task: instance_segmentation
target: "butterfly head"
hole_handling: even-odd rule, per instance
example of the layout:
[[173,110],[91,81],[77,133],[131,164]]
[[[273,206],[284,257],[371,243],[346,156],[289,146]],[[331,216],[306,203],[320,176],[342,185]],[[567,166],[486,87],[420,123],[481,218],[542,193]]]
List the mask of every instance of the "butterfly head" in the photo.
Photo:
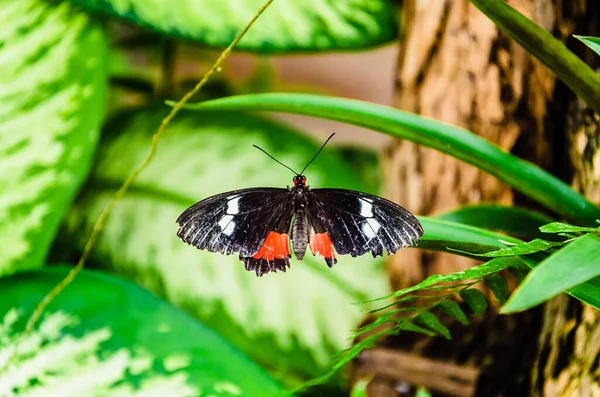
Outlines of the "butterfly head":
[[306,177],[300,174],[297,174],[293,179],[294,187],[298,187],[300,186],[305,187],[306,185]]

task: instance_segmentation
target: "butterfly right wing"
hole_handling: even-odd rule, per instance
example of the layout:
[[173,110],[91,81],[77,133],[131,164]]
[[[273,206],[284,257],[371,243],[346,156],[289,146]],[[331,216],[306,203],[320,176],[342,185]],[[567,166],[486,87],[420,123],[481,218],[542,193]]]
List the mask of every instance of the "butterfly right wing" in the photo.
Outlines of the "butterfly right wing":
[[278,236],[275,256],[280,256],[287,243],[287,255],[283,265],[289,266],[289,245],[287,239],[293,214],[292,195],[288,189],[266,188],[249,188],[225,193],[210,197],[195,204],[182,213],[176,220],[180,227],[177,233],[181,240],[199,249],[226,254],[239,253],[241,260],[245,263],[248,270],[255,270],[259,276],[269,271],[281,270],[282,260],[276,264],[272,248],[274,239],[273,233]]
[[340,189],[314,189],[310,191],[310,202],[309,209],[311,213],[309,218],[314,232],[310,245],[316,247],[313,251],[324,257],[330,267],[335,261],[335,252],[342,255],[349,254],[355,257],[370,252],[374,257],[383,255],[384,250],[392,254],[404,247],[414,246],[424,232],[421,224],[415,216],[399,205],[383,198],[356,191]]

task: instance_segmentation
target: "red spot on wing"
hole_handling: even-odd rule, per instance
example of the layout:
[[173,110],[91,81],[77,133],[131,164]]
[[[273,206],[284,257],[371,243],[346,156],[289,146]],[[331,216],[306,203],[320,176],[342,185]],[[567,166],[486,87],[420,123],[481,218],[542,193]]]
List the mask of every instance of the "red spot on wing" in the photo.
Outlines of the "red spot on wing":
[[329,237],[327,231],[326,233],[313,234],[310,240],[310,244],[311,252],[315,255],[320,255],[327,259],[335,260],[335,254],[334,250],[333,245]]
[[268,235],[263,244],[256,254],[253,255],[252,258],[257,259],[264,259],[268,261],[271,261],[275,259],[282,259],[290,256],[290,250],[288,238],[288,234],[282,234],[275,232],[271,231]]

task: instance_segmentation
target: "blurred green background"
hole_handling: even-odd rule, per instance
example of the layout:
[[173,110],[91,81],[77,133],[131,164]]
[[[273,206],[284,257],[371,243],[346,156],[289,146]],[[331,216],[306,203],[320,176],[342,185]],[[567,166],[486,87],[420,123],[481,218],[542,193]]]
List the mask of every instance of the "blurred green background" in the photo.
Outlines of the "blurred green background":
[[[156,395],[263,395],[326,373],[336,353],[350,346],[349,333],[362,321],[363,313],[351,303],[389,294],[382,258],[341,258],[333,271],[311,255],[302,262],[293,261],[288,273],[259,278],[245,270],[238,259],[200,251],[178,241],[175,219],[187,206],[216,193],[253,186],[285,187],[291,183],[292,174],[252,147],[258,145],[294,169],[305,165],[331,131],[338,135],[306,173],[312,187],[338,187],[379,193],[379,151],[388,138],[366,130],[308,118],[217,112],[206,114],[182,112],[171,123],[150,166],[146,168],[111,214],[83,272],[49,307],[38,330],[26,338],[9,368],[0,378],[0,395],[141,395],[150,389]],[[0,365],[9,353],[34,306],[79,258],[101,209],[150,150],[151,137],[169,110],[162,101],[179,98],[195,84],[261,5],[257,0],[222,2],[182,0],[178,2],[25,0],[0,4],[0,258],[2,292]],[[243,93],[282,91],[321,93],[391,103],[397,28],[389,1],[370,0],[338,3],[323,0],[314,2],[275,2],[243,40],[234,54],[196,99],[208,99]],[[345,382],[342,375],[324,388],[337,394]],[[133,284],[153,292],[153,297]]]
[[[522,1],[523,15],[504,1],[274,0],[204,87],[169,124],[149,165],[138,175],[107,218],[83,270],[48,306],[30,333],[24,332],[33,310],[79,261],[99,215],[152,149],[152,138],[175,102],[192,89],[262,5],[264,0],[19,0],[0,3],[0,396],[270,396],[312,383],[295,395],[363,397],[377,389],[380,396],[415,395],[508,395],[515,390],[542,394],[560,379],[567,395],[593,380],[599,391],[597,371],[600,348],[594,341],[600,326],[599,197],[600,76],[589,65],[598,65],[600,25],[597,1],[576,2]],[[386,196],[417,212],[426,232],[417,249],[386,259],[340,257],[333,270],[309,254],[301,263],[292,258],[290,271],[257,278],[235,257],[199,251],[177,239],[177,216],[194,203],[215,194],[248,187],[286,187],[294,175],[251,146],[256,144],[292,168],[301,169],[333,131],[337,135],[305,173],[310,187],[345,188]],[[497,315],[524,311],[546,302],[543,310],[509,316]]]

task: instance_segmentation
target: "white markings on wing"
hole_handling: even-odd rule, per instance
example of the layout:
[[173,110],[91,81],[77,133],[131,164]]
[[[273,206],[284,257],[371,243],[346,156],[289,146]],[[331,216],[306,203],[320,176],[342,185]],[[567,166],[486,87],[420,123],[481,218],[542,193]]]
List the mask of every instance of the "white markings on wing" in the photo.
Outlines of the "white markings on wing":
[[229,200],[227,204],[227,209],[226,213],[232,215],[237,215],[239,212],[239,201],[241,197],[239,196],[235,197],[235,196]]
[[235,223],[234,221],[230,221],[227,226],[223,229],[222,233],[228,236],[231,236],[235,229]]
[[382,225],[374,218],[373,207],[373,200],[368,198],[359,198],[360,206],[360,215],[365,218],[365,222],[362,227],[362,231],[369,241],[377,236],[383,246],[383,244],[378,236],[378,232]]
[[235,218],[231,215],[225,215],[219,220],[218,224],[219,226],[222,230],[226,228],[230,221],[234,219]]
[[235,222],[233,222],[234,217],[233,216],[228,214],[229,215],[225,215],[219,220],[218,224],[221,229],[223,234],[230,236],[233,232],[235,228]]
[[375,237],[376,237],[377,233],[381,227],[381,225],[378,221],[373,218],[368,218],[364,224],[362,230],[365,235],[369,240]]
[[369,218],[373,217],[373,209],[372,200],[366,199],[359,199],[361,205],[360,210],[360,215],[363,217]]

